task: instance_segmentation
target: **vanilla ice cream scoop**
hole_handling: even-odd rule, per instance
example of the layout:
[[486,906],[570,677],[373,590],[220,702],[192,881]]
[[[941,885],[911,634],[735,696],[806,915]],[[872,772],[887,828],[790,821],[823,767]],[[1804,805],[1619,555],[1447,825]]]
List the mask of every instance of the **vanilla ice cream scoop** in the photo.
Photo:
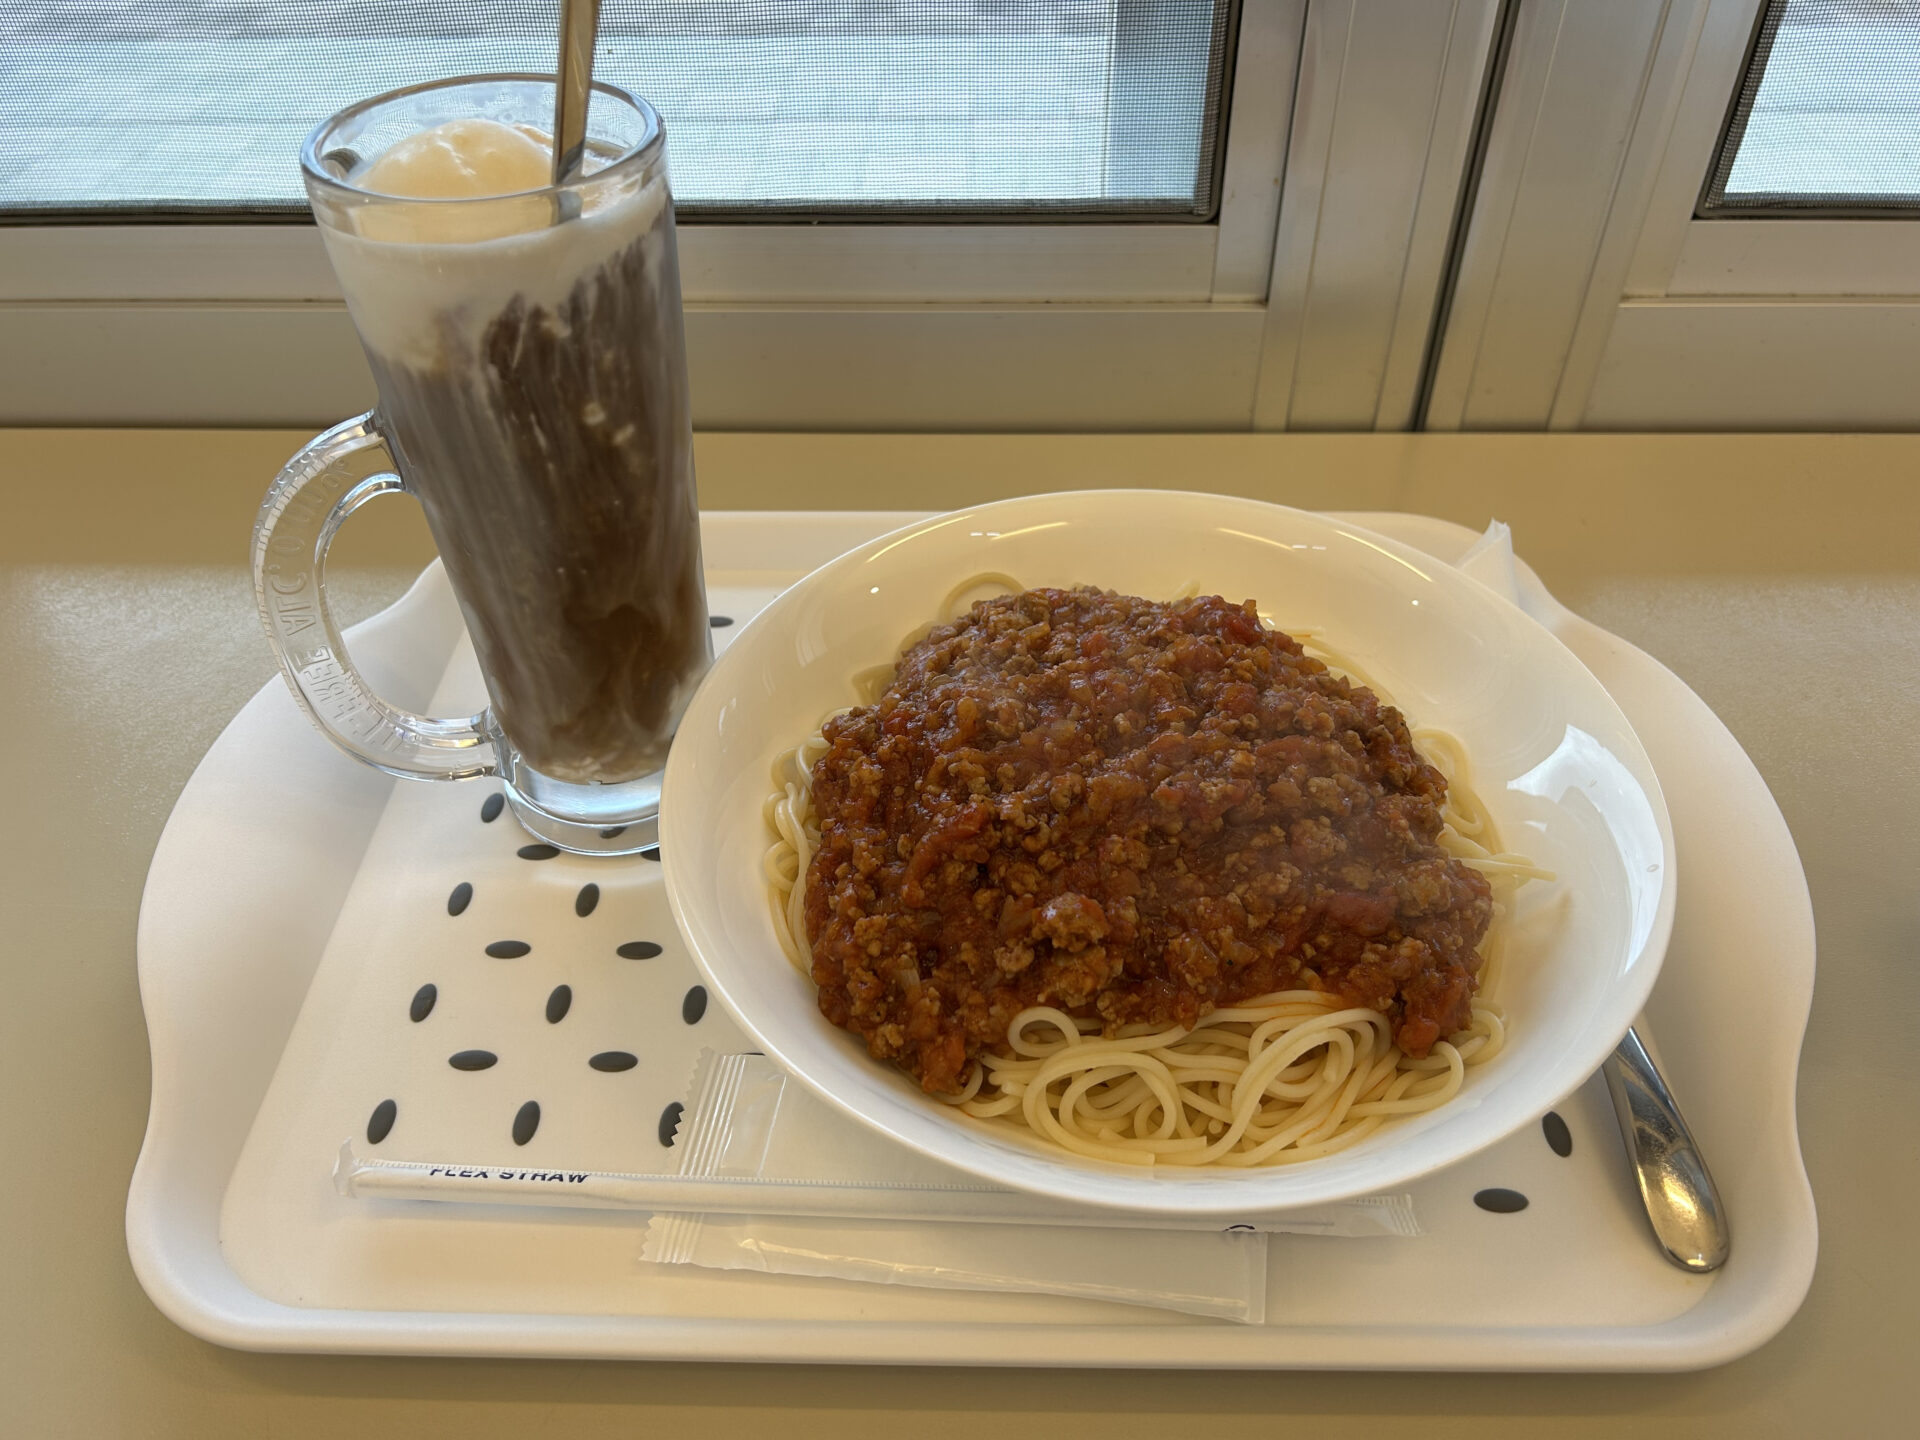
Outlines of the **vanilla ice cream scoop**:
[[498,201],[471,205],[426,204],[378,207],[359,214],[358,232],[370,239],[407,243],[470,243],[533,231],[548,223],[553,211],[546,199],[514,198],[549,186],[551,173],[551,147],[546,135],[531,128],[474,117],[449,120],[401,140],[353,172],[351,183],[361,191],[425,201]]
[[523,128],[477,117],[450,120],[403,139],[365,165],[352,178],[357,188],[386,195],[425,199],[456,199],[501,196],[544,188],[550,182],[551,151],[546,139]]

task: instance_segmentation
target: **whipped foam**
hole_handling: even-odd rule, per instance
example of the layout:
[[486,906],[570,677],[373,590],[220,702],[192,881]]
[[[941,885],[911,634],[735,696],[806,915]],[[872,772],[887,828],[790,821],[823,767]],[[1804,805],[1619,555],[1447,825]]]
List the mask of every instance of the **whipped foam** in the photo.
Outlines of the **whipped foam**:
[[353,204],[321,233],[362,341],[390,362],[424,370],[463,362],[486,325],[517,297],[529,306],[555,309],[584,277],[642,237],[657,246],[669,201],[664,166],[636,167],[632,176],[601,180],[572,192],[581,201],[578,211],[561,219],[550,183],[551,143],[541,130],[474,117],[449,121],[402,140],[357,168],[349,181],[357,190],[390,198]]

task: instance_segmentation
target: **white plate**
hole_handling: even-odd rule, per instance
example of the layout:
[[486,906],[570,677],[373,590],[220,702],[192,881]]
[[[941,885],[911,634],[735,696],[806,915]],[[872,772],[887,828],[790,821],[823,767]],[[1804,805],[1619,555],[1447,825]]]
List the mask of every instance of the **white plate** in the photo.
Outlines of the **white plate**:
[[[673,912],[712,991],[757,1043],[827,1101],[893,1139],[984,1179],[1066,1199],[1144,1211],[1223,1214],[1319,1203],[1396,1187],[1474,1154],[1524,1126],[1586,1079],[1617,1042],[1653,988],[1671,928],[1675,891],[1672,833],[1656,775],[1630,724],[1595,678],[1548,630],[1477,582],[1391,539],[1327,517],[1237,498],[1166,492],[1114,491],[1026,497],[919,522],[860,546],[793,585],[738,635],[695,697],[676,737],[662,792],[662,849]],[[1258,602],[1280,627],[1310,627],[1366,667],[1414,722],[1448,728],[1468,745],[1478,790],[1508,844],[1557,874],[1524,892],[1499,998],[1510,1020],[1509,1044],[1443,1108],[1398,1122],[1335,1156],[1269,1169],[1203,1171],[1111,1165],[1043,1149],[1007,1125],[973,1121],[932,1098],[819,1015],[813,986],[787,963],[771,925],[761,861],[769,839],[761,814],[774,759],[852,697],[851,676],[895,657],[903,634],[930,619],[955,586],[981,571],[1010,574],[1029,586],[1097,585],[1126,593],[1166,597],[1192,586]]]

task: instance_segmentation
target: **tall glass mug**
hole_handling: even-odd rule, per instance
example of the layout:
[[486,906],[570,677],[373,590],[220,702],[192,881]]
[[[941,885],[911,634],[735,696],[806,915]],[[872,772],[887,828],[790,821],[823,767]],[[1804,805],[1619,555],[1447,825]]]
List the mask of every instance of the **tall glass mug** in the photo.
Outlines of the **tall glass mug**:
[[[553,80],[535,76],[489,76],[424,84],[359,104],[319,126],[302,151],[304,180],[316,220],[377,384],[377,409],[316,436],[280,473],[262,505],[252,548],[256,590],[265,626],[296,695],[327,736],[353,756],[397,776],[440,780],[498,774],[518,820],[538,837],[577,853],[628,854],[654,842],[660,772],[681,712],[712,659],[701,563],[677,255],[662,122],[648,104],[604,84],[593,87],[585,173],[561,187],[549,184]],[[341,522],[369,498],[401,490],[421,502],[475,647],[492,704],[479,715],[442,720],[410,714],[378,698],[350,663],[325,600],[325,554]]]

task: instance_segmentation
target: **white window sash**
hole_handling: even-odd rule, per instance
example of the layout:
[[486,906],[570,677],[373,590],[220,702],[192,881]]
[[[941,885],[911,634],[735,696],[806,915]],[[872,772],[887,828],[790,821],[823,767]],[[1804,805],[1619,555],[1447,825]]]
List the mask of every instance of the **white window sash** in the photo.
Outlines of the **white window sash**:
[[1537,0],[1522,6],[1433,377],[1425,424],[1433,429],[1536,429],[1911,428],[1920,408],[1907,377],[1920,335],[1920,231],[1911,219],[1696,218],[1697,203],[1745,65],[1763,0]]
[[[682,246],[696,424],[712,429],[1092,429],[1405,428],[1413,416],[1500,0],[1246,0],[1240,17],[1219,212],[1213,223],[684,224]],[[369,404],[370,383],[316,235],[309,225],[0,226],[0,424],[321,424]]]

